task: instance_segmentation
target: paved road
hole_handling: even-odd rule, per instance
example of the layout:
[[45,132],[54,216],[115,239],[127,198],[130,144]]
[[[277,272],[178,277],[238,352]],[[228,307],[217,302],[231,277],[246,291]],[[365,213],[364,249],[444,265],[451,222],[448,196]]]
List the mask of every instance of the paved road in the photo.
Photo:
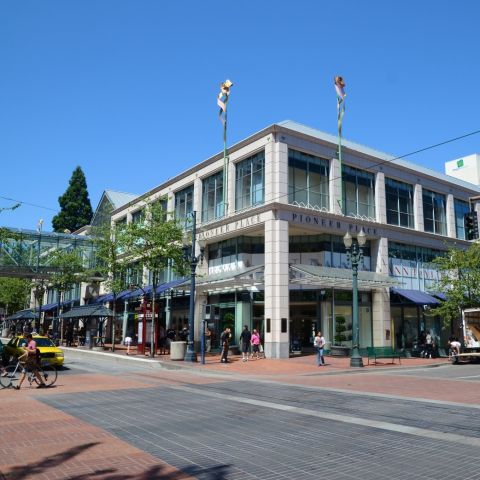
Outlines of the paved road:
[[437,479],[445,478],[480,479],[480,406],[441,400],[407,399],[388,394],[368,395],[369,386],[380,385],[388,379],[437,382],[440,386],[447,380],[462,388],[470,382],[475,387],[480,378],[480,368],[476,365],[455,366],[443,365],[436,368],[421,368],[356,374],[355,379],[368,379],[363,391],[349,392],[315,385],[292,384],[286,378],[281,381],[260,381],[239,376],[220,375],[203,377],[201,381],[184,372],[167,372],[152,366],[70,355],[68,369],[61,373],[72,380],[86,374],[120,376],[124,379],[141,380],[143,387],[49,395],[42,396],[41,401],[65,413],[104,430],[160,460],[201,479],[370,479]]

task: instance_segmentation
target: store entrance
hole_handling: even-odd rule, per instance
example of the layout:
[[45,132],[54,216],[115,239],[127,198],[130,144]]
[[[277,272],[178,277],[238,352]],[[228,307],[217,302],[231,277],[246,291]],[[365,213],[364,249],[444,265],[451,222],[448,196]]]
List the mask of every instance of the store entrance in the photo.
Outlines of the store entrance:
[[291,305],[290,312],[290,350],[297,350],[300,348],[303,350],[308,349],[313,349],[313,339],[318,328],[317,309],[316,303],[311,304],[295,305]]

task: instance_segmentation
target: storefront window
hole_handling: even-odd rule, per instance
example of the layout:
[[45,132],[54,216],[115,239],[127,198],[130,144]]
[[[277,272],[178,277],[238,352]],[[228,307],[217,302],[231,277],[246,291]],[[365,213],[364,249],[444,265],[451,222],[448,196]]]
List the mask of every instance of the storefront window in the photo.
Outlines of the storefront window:
[[328,210],[329,199],[328,194],[329,172],[329,164],[327,160],[294,150],[289,149],[288,154],[289,167],[288,172],[288,181],[289,203],[308,207],[309,208]]
[[455,198],[454,202],[455,216],[456,234],[456,238],[466,240],[465,223],[465,215],[470,211],[469,204],[466,202]]
[[223,190],[223,171],[221,171],[203,180],[202,185],[202,221],[205,222],[220,218],[224,215]]
[[189,219],[193,211],[193,185],[192,185],[184,189],[175,193],[175,219]]
[[446,217],[445,196],[441,194],[429,190],[423,189],[423,204],[424,226],[425,231],[442,235],[446,235]]
[[375,206],[374,202],[375,192],[374,186],[375,178],[374,174],[369,172],[363,171],[359,169],[345,165],[344,164],[342,169],[343,193],[343,211],[345,215],[370,219],[375,219]]
[[236,184],[235,189],[236,203],[235,207],[237,211],[260,204],[264,203],[265,175],[264,167],[265,161],[265,155],[263,151],[236,164]]
[[414,228],[413,201],[413,186],[411,185],[388,178],[386,178],[385,181],[387,218],[387,224],[397,225],[409,228]]

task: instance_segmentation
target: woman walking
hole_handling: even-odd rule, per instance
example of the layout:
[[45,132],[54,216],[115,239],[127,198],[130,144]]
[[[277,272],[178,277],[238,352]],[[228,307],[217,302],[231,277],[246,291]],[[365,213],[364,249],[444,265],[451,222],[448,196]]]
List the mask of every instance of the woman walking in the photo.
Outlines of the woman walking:
[[259,352],[261,343],[260,339],[260,335],[256,329],[254,329],[251,336],[251,340],[252,350],[251,359],[253,359],[255,354],[256,359],[259,359]]
[[248,357],[251,339],[252,334],[249,330],[247,325],[245,325],[243,330],[240,336],[240,341],[242,348],[242,361],[245,362],[248,360]]

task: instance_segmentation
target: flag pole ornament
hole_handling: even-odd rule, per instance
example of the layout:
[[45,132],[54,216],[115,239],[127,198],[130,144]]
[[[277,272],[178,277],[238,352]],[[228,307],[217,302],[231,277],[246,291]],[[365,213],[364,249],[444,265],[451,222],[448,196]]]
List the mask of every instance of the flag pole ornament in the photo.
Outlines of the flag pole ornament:
[[345,90],[345,83],[342,76],[334,76],[334,84],[336,92],[337,98],[337,113],[338,135],[338,154],[340,174],[341,179],[340,184],[340,198],[338,199],[338,203],[341,215],[343,212],[343,195],[342,152],[342,126],[343,118],[345,110],[345,99],[346,95]]
[[220,91],[217,98],[217,104],[220,108],[219,113],[219,118],[223,126],[224,154],[223,184],[223,204],[224,210],[223,215],[226,216],[228,212],[227,192],[228,180],[229,158],[227,148],[227,106],[231,88],[234,84],[228,79],[220,85]]
[[217,99],[217,104],[220,108],[219,113],[219,118],[223,125],[225,125],[227,120],[227,105],[230,93],[230,89],[233,84],[228,78],[226,81],[222,83],[220,87],[221,89]]
[[338,124],[338,128],[339,136],[341,136],[342,130],[342,125],[343,117],[345,109],[345,105],[344,101],[346,96],[345,89],[345,82],[341,76],[335,76],[334,80],[335,88],[337,96],[337,106]]

